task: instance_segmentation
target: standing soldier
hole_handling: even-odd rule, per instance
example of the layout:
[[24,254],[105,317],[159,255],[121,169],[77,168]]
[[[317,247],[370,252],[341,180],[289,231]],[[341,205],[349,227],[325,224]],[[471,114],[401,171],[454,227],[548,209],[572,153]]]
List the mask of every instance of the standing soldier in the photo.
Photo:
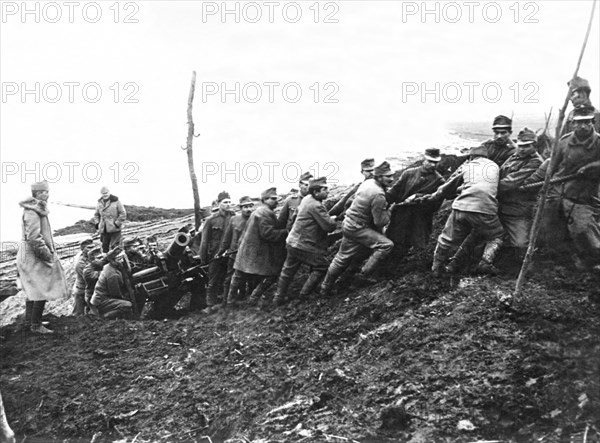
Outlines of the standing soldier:
[[561,137],[575,130],[575,126],[573,121],[575,109],[582,107],[587,107],[593,109],[594,117],[594,127],[596,132],[600,134],[600,111],[594,108],[589,97],[591,93],[591,88],[588,81],[577,76],[568,82],[571,93],[570,100],[574,108],[568,115],[561,131]]
[[227,261],[218,255],[219,250],[225,229],[232,215],[231,208],[231,200],[230,195],[224,191],[219,193],[217,198],[218,210],[207,219],[203,227],[200,249],[200,258],[202,263],[209,266],[208,271],[208,282],[206,300],[207,309],[210,311],[215,305],[219,304],[218,296],[219,290],[223,283],[227,272]]
[[434,276],[441,276],[442,268],[453,249],[459,247],[470,232],[488,242],[480,266],[489,262],[488,257],[492,256],[501,245],[504,231],[498,217],[498,204],[496,199],[499,176],[499,168],[496,163],[487,158],[488,152],[487,148],[483,145],[471,149],[469,161],[463,164],[434,194],[422,198],[426,201],[435,201],[455,194],[458,189],[460,193],[452,205],[452,211],[438,240],[434,255],[432,269]]
[[123,205],[117,196],[111,194],[107,186],[101,187],[101,197],[98,201],[94,217],[94,221],[99,233],[103,251],[105,253],[114,248],[121,245],[121,232],[122,226],[126,219],[126,212]]
[[285,239],[287,235],[287,230],[278,228],[278,222],[274,210],[277,206],[278,198],[276,188],[270,188],[261,193],[261,200],[263,204],[252,213],[247,223],[246,229],[240,242],[234,266],[235,270],[231,280],[229,298],[234,299],[237,292],[252,276],[257,276],[261,280],[250,296],[249,304],[253,305],[257,303],[266,291],[275,281],[281,270],[285,257]]
[[512,120],[504,115],[499,115],[494,119],[492,129],[494,134],[492,139],[485,142],[481,145],[487,150],[487,158],[495,162],[499,167],[515,152],[515,147],[511,138],[512,132]]
[[399,262],[412,246],[422,248],[426,246],[432,231],[433,216],[440,206],[441,202],[418,203],[415,199],[434,192],[446,181],[436,170],[437,164],[441,159],[440,150],[436,148],[426,149],[422,165],[407,169],[403,172],[399,179],[386,194],[389,204],[395,204],[392,210],[390,224],[385,234],[395,244],[392,252],[388,257],[388,271],[393,272]]
[[294,193],[287,198],[282,207],[278,217],[278,223],[280,227],[284,227],[289,231],[290,231],[297,215],[298,208],[302,200],[308,193],[309,180],[314,176],[308,172],[306,172],[301,175],[299,182],[300,193],[298,194]]
[[358,189],[351,206],[347,211],[342,227],[343,238],[339,250],[328,269],[326,276],[321,287],[321,293],[326,296],[330,294],[337,279],[344,271],[360,250],[365,247],[374,251],[362,268],[360,276],[367,279],[373,272],[378,264],[382,262],[391,251],[393,247],[393,242],[380,232],[389,223],[390,217],[385,196],[385,189],[390,186],[393,180],[393,175],[388,162],[384,162],[374,169],[374,178],[365,180]]
[[[529,235],[533,218],[533,212],[537,198],[536,191],[523,192],[518,189],[526,180],[534,174],[541,165],[543,160],[537,151],[536,143],[537,139],[536,134],[528,128],[524,128],[518,135],[516,152],[500,167],[500,180],[498,186],[499,218],[504,228],[509,245],[513,250],[516,263],[522,261],[527,249],[529,241]],[[492,261],[494,257],[490,257]]]
[[327,251],[327,235],[336,228],[335,217],[329,216],[323,202],[328,197],[328,189],[326,177],[309,181],[309,194],[301,202],[296,220],[287,238],[287,256],[280,275],[276,294],[274,300],[275,305],[280,305],[284,303],[286,298],[288,289],[295,275],[302,264],[310,265],[311,271],[305,283],[300,292],[300,299],[306,298],[318,285],[327,271],[329,264],[325,256]]
[[[218,254],[220,256],[228,256],[227,263],[227,271],[224,286],[224,295],[228,304],[233,304],[237,301],[238,293],[234,294],[230,294],[229,288],[234,271],[234,265],[239,244],[246,227],[249,219],[255,205],[249,196],[245,196],[240,199],[239,204],[241,212],[230,219],[227,225],[223,239]],[[228,298],[232,295],[234,298]]]
[[38,333],[49,334],[54,332],[42,325],[42,316],[47,300],[68,299],[68,289],[65,274],[54,246],[51,227],[48,218],[49,211],[47,207],[47,203],[49,196],[49,186],[47,181],[35,183],[31,186],[32,197],[22,201],[18,204],[23,208],[22,225],[22,241],[17,254],[17,269],[26,298],[26,307],[25,322],[30,322],[30,331]]
[[75,269],[75,281],[73,287],[73,294],[74,302],[72,315],[77,316],[83,316],[86,310],[85,295],[85,280],[83,272],[89,262],[88,255],[89,251],[94,248],[94,244],[92,238],[87,238],[80,242],[81,253],[76,256]]
[[561,232],[567,231],[574,245],[573,257],[576,267],[581,270],[588,270],[591,266],[600,263],[600,203],[599,197],[600,173],[600,136],[594,129],[595,109],[589,106],[583,106],[575,109],[572,122],[574,131],[563,136],[559,141],[556,154],[556,171],[553,178],[577,174],[576,179],[551,186],[548,193],[548,200],[544,223],[548,233],[555,233],[554,245],[559,243]]

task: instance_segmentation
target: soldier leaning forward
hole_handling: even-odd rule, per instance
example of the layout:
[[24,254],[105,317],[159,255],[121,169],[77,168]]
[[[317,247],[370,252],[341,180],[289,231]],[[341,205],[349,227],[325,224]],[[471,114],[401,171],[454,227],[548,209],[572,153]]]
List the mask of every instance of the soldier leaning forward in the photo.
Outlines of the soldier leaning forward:
[[[240,297],[245,296],[245,287],[240,289],[238,293],[234,294],[233,298],[229,299],[229,289],[234,271],[234,265],[240,241],[245,230],[250,216],[254,208],[254,204],[250,197],[245,196],[240,199],[239,204],[241,212],[237,215],[231,217],[227,225],[220,248],[218,256],[228,256],[227,263],[227,271],[224,286],[224,297],[227,297],[227,303],[234,303]],[[250,285],[253,289],[254,285]]]
[[219,289],[223,284],[227,271],[227,260],[222,258],[218,254],[226,227],[232,215],[231,208],[231,200],[230,195],[224,191],[219,194],[217,199],[218,205],[218,210],[207,219],[203,227],[200,249],[200,255],[201,261],[204,265],[208,264],[208,283],[206,300],[207,310],[219,303],[218,297]]
[[385,195],[385,191],[391,184],[393,180],[393,175],[388,162],[384,162],[374,169],[374,178],[365,180],[357,190],[355,198],[347,212],[342,227],[343,238],[339,250],[328,269],[327,274],[321,287],[321,292],[324,296],[330,294],[337,279],[349,265],[354,257],[365,247],[374,251],[361,270],[360,277],[367,279],[392,250],[393,242],[380,232],[389,222],[390,218]]
[[306,298],[318,285],[327,271],[329,264],[325,256],[327,251],[327,233],[334,231],[336,227],[335,217],[330,217],[323,203],[328,195],[328,189],[326,177],[309,181],[309,195],[305,197],[300,205],[296,220],[287,238],[287,256],[280,275],[276,294],[273,303],[280,305],[285,301],[288,289],[295,275],[302,264],[308,265],[312,270],[300,292],[300,298]]
[[266,291],[275,281],[281,270],[285,257],[285,241],[287,234],[287,230],[278,228],[277,218],[274,211],[278,201],[276,188],[270,188],[261,194],[262,205],[255,210],[250,217],[240,243],[234,266],[235,271],[231,281],[229,298],[234,299],[237,292],[249,279],[255,276],[261,280],[252,293],[249,300],[249,304],[256,304]]

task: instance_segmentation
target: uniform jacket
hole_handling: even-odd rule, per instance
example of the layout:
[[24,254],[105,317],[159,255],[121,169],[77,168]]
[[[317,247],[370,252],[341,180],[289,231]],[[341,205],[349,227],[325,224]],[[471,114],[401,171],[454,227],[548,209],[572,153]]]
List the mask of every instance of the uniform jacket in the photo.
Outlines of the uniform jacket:
[[252,213],[247,223],[246,229],[241,239],[234,265],[234,269],[251,274],[266,276],[275,276],[279,274],[285,258],[285,239],[287,235],[287,230],[279,228],[276,215],[268,206],[262,205]]
[[95,223],[98,225],[98,229],[100,233],[107,232],[109,233],[121,231],[122,225],[126,219],[126,212],[123,205],[115,195],[110,195],[109,199],[106,201],[101,198],[98,201],[94,218]]
[[278,220],[278,227],[285,227],[289,231],[290,231],[295,220],[297,215],[298,209],[303,198],[302,194],[296,194],[288,197],[285,201],[279,213]]
[[228,251],[233,253],[233,252],[238,250],[239,244],[242,236],[246,228],[250,216],[246,217],[241,214],[239,214],[230,218],[225,231],[219,252],[220,255]]
[[488,159],[492,160],[500,167],[509,157],[515,153],[515,147],[504,146],[500,146],[496,144],[494,140],[489,140],[481,144],[486,147],[488,152]]
[[129,300],[126,283],[122,274],[122,269],[118,264],[111,262],[102,269],[95,287],[91,300],[91,304],[96,306],[108,299],[116,299]]
[[86,300],[91,299],[97,282],[103,267],[109,262],[105,259],[100,259],[88,263],[84,269],[83,274],[86,286],[85,287],[85,296]]
[[52,235],[52,231],[49,223],[46,202],[31,197],[19,203],[24,210],[22,218],[22,240],[17,255],[17,267],[22,286],[28,300],[36,301],[61,299],[68,298],[69,292],[63,268],[55,251]]
[[336,222],[329,215],[323,203],[315,199],[312,195],[304,197],[299,207],[297,217],[292,229],[287,238],[286,243],[290,246],[303,251],[320,254],[324,254],[327,249],[327,234],[336,229]]
[[477,157],[460,166],[459,168],[437,192],[445,197],[451,194],[458,188],[460,193],[453,202],[452,208],[457,210],[487,214],[497,214],[498,204],[496,197],[497,193],[499,177],[499,166],[493,161],[484,157]]
[[519,191],[517,188],[524,184],[527,179],[537,172],[543,161],[540,155],[535,150],[531,153],[522,157],[517,154],[512,155],[500,168],[500,180],[498,186],[498,191],[499,213],[506,215],[525,217],[530,217],[537,198],[537,193],[538,189],[530,191]]
[[599,194],[600,174],[600,151],[600,135],[594,132],[585,140],[580,140],[571,132],[560,139],[557,147],[557,167],[553,178],[577,173],[581,167],[588,166],[586,173],[579,178],[560,184],[552,185],[549,192],[549,197],[564,197],[581,204],[588,204],[596,206],[600,206]]
[[203,227],[200,248],[200,258],[203,263],[207,263],[216,256],[219,251],[226,227],[231,217],[231,213],[223,214],[219,211],[210,216],[206,221]]
[[376,182],[374,178],[365,180],[359,187],[350,208],[346,212],[346,217],[343,222],[345,227],[350,229],[371,228],[379,231],[390,222],[390,215],[387,209],[387,203],[383,187]]
[[[387,237],[397,244],[415,245],[421,247],[425,245],[431,235],[433,215],[441,205],[442,201],[433,201],[416,205],[394,206],[391,216],[390,224],[386,232]],[[435,191],[446,181],[436,170],[429,172],[420,166],[405,170],[398,180],[386,194],[389,203],[400,203],[413,195],[421,196]]]
[[86,255],[82,252],[76,257],[78,257],[76,261],[75,268],[75,281],[74,286],[76,290],[84,292],[85,288],[85,281],[84,277],[83,272],[89,261]]

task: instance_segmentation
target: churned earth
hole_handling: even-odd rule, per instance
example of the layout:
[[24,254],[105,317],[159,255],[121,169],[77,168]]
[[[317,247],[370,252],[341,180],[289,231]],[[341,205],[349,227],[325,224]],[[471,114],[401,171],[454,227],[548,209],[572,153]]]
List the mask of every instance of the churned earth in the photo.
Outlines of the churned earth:
[[[221,442],[454,442],[498,441],[507,442],[599,442],[600,428],[600,304],[589,300],[599,296],[600,276],[576,273],[568,261],[560,262],[538,254],[522,297],[509,306],[501,300],[513,292],[516,268],[498,276],[463,275],[433,279],[428,271],[434,240],[425,251],[413,253],[403,261],[397,276],[363,288],[352,285],[326,300],[314,295],[308,302],[293,301],[281,308],[222,310],[210,315],[180,311],[180,317],[157,321],[108,321],[49,315],[54,336],[38,336],[21,331],[17,322],[0,329],[0,386],[10,422],[21,441],[32,442]],[[439,233],[448,207],[438,215],[435,225]],[[302,282],[300,277],[289,292],[296,295]]]

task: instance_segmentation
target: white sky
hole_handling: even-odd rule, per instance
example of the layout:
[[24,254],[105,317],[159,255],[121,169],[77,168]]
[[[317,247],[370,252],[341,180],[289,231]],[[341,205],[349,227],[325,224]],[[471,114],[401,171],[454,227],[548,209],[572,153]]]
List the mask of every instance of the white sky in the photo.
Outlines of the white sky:
[[[491,121],[496,114],[515,115],[515,129],[540,118],[553,106],[555,116],[566,95],[566,83],[574,70],[591,10],[591,1],[552,0],[532,2],[411,2],[375,1],[297,2],[302,15],[296,23],[291,23],[298,8],[291,2],[274,2],[273,24],[269,20],[269,2],[227,2],[228,9],[240,8],[239,23],[233,13],[221,18],[222,2],[178,1],[94,2],[73,2],[71,23],[68,2],[2,2],[0,41],[0,80],[2,84],[0,139],[2,169],[0,239],[19,228],[18,201],[29,194],[29,185],[45,171],[52,184],[50,200],[93,205],[104,183],[126,203],[167,207],[193,207],[193,203],[185,153],[187,100],[192,69],[198,72],[194,119],[200,137],[194,139],[194,154],[201,192],[201,205],[209,204],[219,190],[229,189],[234,199],[246,194],[257,196],[266,186],[277,185],[283,193],[295,184],[299,167],[333,174],[341,182],[358,180],[358,163],[367,156],[382,157],[447,144],[446,129],[452,121]],[[599,12],[598,8],[580,74],[592,82],[592,103],[600,104]],[[260,84],[263,96],[257,104],[233,97],[202,96],[203,83]],[[296,104],[284,100],[281,86],[297,82],[303,95]],[[220,170],[222,161],[231,171],[239,161],[239,174],[203,176],[202,171],[214,163]],[[82,86],[96,82],[103,95],[96,104],[83,99]],[[405,95],[416,87],[432,89],[439,83],[439,95]],[[267,82],[278,82],[273,103],[269,103]],[[22,88],[34,89],[37,81],[41,93],[22,96]],[[324,103],[324,97],[335,89],[336,103]],[[250,183],[258,171],[249,162],[261,164],[259,182]],[[265,162],[277,162],[271,181]],[[468,82],[478,82],[470,104]],[[256,16],[257,5],[263,16],[256,24],[247,22]],[[318,104],[310,86],[320,83]],[[58,90],[51,83],[58,83],[63,97],[51,104]],[[75,82],[73,102],[69,102],[69,82]],[[440,12],[422,17],[423,6]],[[137,103],[123,102],[132,89]],[[251,100],[257,90],[249,86],[245,91]],[[118,82],[120,93],[116,104],[113,86]],[[498,86],[503,97],[491,104]],[[455,103],[448,102],[456,98],[458,84],[463,97]],[[23,6],[38,12],[22,16]],[[70,181],[68,162],[76,162]],[[323,23],[329,13],[338,23]],[[23,174],[25,168],[34,171],[38,163],[39,173]],[[129,14],[138,23],[123,23]],[[103,15],[92,24],[97,9]],[[102,173],[98,182],[92,182],[96,172]],[[316,8],[319,12],[318,23],[314,23]],[[488,100],[482,93],[487,84]]]

